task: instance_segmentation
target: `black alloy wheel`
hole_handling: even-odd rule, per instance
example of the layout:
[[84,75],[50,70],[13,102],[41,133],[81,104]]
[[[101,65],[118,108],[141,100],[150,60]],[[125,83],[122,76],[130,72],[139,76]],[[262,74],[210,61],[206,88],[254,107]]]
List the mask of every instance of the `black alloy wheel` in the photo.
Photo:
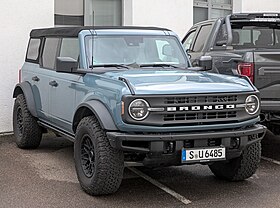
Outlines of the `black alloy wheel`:
[[84,173],[88,178],[92,177],[95,171],[94,172],[95,166],[95,159],[94,146],[89,136],[87,134],[83,136],[81,144],[81,160],[82,168],[84,172]]

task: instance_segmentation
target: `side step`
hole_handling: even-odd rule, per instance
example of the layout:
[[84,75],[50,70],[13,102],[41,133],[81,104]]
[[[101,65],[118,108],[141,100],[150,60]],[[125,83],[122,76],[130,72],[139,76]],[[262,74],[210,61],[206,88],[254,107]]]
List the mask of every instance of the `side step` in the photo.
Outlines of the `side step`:
[[43,127],[49,129],[53,131],[59,135],[61,135],[61,136],[66,138],[73,142],[74,142],[75,138],[74,135],[72,135],[61,130],[56,128],[51,125],[41,121],[38,121],[38,124]]

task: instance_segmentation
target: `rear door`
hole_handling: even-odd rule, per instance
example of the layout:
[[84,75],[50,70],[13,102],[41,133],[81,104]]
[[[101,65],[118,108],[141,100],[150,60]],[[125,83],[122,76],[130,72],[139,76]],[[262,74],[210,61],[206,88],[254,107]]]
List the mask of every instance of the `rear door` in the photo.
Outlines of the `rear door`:
[[[25,72],[23,75],[23,79],[28,81],[31,85],[33,94],[34,95],[35,103],[38,115],[38,117],[42,120],[48,120],[49,118],[49,84],[48,86],[49,78],[49,68],[45,68],[41,66],[42,59],[39,54],[41,54],[39,52],[43,46],[44,42],[44,38],[31,38],[29,44],[26,60],[26,61],[23,67],[23,71]],[[55,53],[57,49],[53,48],[52,49],[50,53]],[[47,51],[44,48],[43,51]]]

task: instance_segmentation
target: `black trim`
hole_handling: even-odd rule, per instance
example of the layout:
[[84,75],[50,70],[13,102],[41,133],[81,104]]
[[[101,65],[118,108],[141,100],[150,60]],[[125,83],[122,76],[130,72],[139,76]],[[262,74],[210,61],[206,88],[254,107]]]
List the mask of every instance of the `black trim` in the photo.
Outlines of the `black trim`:
[[16,85],[13,94],[13,98],[17,98],[16,97],[23,92],[27,105],[27,107],[30,112],[32,116],[37,117],[38,117],[37,114],[35,102],[31,86],[29,82],[25,81],[26,82],[22,82]]
[[57,128],[52,125],[42,121],[38,121],[38,124],[43,127],[47,129],[50,129],[59,135],[64,136],[68,139],[73,142],[75,139],[75,135],[74,135],[62,130],[62,129]]
[[38,29],[34,29],[30,32],[30,36],[31,38],[46,37],[78,37],[79,32],[83,30],[93,30],[112,29],[132,29],[151,30],[163,30],[170,31],[170,30],[165,28],[151,27],[145,27],[125,26],[84,26],[82,27],[62,27],[50,28]]
[[78,122],[77,122],[81,116],[80,114],[82,113],[80,110],[80,109],[85,108],[89,109],[96,117],[98,120],[102,128],[108,130],[113,131],[117,131],[118,129],[116,126],[112,116],[104,104],[97,100],[90,100],[86,102],[79,105],[76,110],[75,113],[72,124],[72,128],[73,132],[75,132],[78,124]]
[[[133,142],[169,142],[174,141],[172,142],[177,142],[181,141],[181,146],[183,143],[183,141],[190,140],[219,139],[218,138],[224,139],[229,138],[241,138],[239,150],[243,149],[244,147],[260,140],[264,137],[266,131],[266,127],[258,124],[245,129],[222,130],[218,131],[191,132],[171,133],[145,134],[138,134],[118,132],[106,132],[107,136],[112,147],[117,149],[121,149],[126,151],[141,152],[152,152],[152,145],[148,145],[148,147],[136,146],[126,146],[128,141]],[[176,149],[179,150],[183,147],[176,145]],[[222,144],[226,147],[231,144]],[[161,151],[164,149],[157,149],[157,151]]]
[[128,87],[132,95],[135,95],[135,91],[129,80],[123,77],[119,77],[119,80],[125,83],[126,83],[126,84]]

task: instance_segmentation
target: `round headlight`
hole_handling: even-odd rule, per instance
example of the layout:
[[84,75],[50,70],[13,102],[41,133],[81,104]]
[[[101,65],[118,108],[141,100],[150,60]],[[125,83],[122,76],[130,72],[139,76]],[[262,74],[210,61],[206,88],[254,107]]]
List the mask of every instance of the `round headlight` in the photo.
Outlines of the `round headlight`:
[[245,105],[245,110],[246,110],[248,114],[252,115],[258,112],[259,108],[259,100],[257,96],[255,95],[250,95],[246,98]]
[[130,103],[129,108],[128,107],[129,114],[133,119],[138,121],[143,120],[148,116],[149,112],[148,110],[149,106],[148,102],[142,99],[136,99]]

